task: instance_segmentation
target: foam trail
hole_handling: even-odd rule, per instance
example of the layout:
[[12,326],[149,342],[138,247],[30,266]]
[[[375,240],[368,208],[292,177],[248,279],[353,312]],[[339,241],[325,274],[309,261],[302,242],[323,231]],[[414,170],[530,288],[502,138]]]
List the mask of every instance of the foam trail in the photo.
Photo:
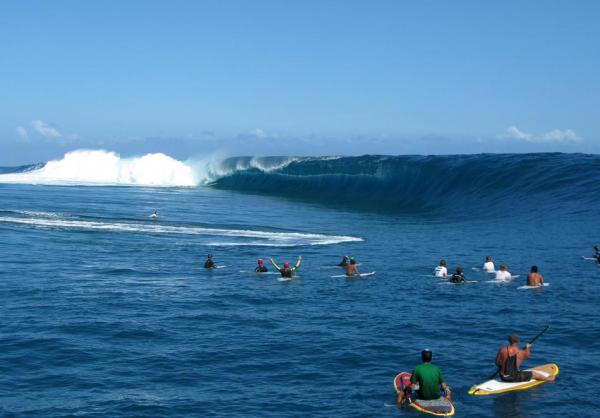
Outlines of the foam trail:
[[163,234],[175,234],[217,236],[229,238],[255,239],[259,241],[254,241],[227,243],[214,243],[221,246],[232,245],[279,246],[315,245],[329,245],[350,242],[363,241],[356,237],[293,232],[279,232],[235,229],[196,227],[171,226],[154,224],[91,221],[83,220],[30,217],[7,216],[0,218],[0,222],[29,225],[39,227],[72,230],[83,230],[142,233]]
[[0,175],[0,182],[7,183],[14,183],[58,185],[123,185],[165,187],[195,187],[199,182],[192,167],[161,153],[149,154],[140,157],[122,158],[117,153],[100,150],[77,150],[66,154],[61,160],[50,161],[40,168],[24,172]]

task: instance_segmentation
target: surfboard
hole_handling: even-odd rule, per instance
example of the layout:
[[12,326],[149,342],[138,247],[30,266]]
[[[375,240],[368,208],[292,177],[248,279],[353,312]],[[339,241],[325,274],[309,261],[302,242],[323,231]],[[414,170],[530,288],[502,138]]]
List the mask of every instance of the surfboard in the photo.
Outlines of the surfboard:
[[532,286],[526,285],[517,287],[517,289],[521,290],[522,289],[535,289],[543,287],[545,287],[549,286],[549,283],[543,283],[543,285],[541,286]]
[[345,275],[347,274],[339,275],[334,275],[330,277],[332,278],[340,278],[344,277],[348,278],[357,277],[366,277],[374,275],[376,273],[374,270],[373,272],[361,273],[359,275],[349,276]]
[[[421,412],[437,416],[453,416],[455,413],[455,409],[453,403],[449,400],[443,397],[439,398],[440,399],[430,400],[410,399],[408,405]],[[396,393],[399,394],[403,392],[410,384],[411,373],[405,372],[401,372],[395,377],[393,382]]]
[[475,280],[466,280],[463,282],[458,282],[456,283],[448,281],[439,282],[439,284],[445,284],[454,285],[470,283],[476,283],[479,281]]
[[285,282],[290,281],[294,279],[294,277],[287,277],[289,278],[283,277],[279,277],[277,280],[280,282]]
[[[503,382],[499,378],[495,379],[492,379],[480,384],[474,386],[469,389],[468,394],[476,396],[500,394],[511,391],[524,390],[540,385],[547,382],[539,380],[531,379],[525,382]],[[551,363],[552,364],[547,364],[528,369],[525,371],[535,371],[545,376],[557,376],[559,372],[559,368],[558,365]]]
[[582,259],[587,260],[595,260],[593,261],[597,260],[596,258],[592,257],[588,257],[582,256]]

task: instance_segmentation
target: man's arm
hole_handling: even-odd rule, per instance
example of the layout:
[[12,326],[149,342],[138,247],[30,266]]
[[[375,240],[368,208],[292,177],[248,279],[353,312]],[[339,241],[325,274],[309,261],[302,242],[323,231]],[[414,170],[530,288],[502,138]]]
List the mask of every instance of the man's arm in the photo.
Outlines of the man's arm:
[[269,259],[271,263],[274,267],[276,270],[280,272],[281,271],[280,267],[276,264],[272,258],[269,258]]
[[295,271],[300,267],[302,259],[302,256],[299,256],[295,265],[292,270],[293,271]]

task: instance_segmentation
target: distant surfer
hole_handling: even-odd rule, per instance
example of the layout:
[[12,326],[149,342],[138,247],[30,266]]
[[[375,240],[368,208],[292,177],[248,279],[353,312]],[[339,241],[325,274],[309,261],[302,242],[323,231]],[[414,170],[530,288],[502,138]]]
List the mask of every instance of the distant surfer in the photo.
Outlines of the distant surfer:
[[207,258],[204,264],[204,268],[207,269],[215,269],[216,267],[216,265],[213,259],[213,255],[208,253]]
[[291,265],[287,262],[284,263],[283,268],[279,267],[272,258],[269,259],[271,263],[274,267],[281,275],[282,278],[289,278],[291,279],[296,271],[300,266],[301,264],[302,258],[303,257],[299,256],[296,263],[293,268],[289,266]]
[[[451,393],[450,389],[445,383],[440,368],[431,363],[432,357],[432,350],[426,349],[421,352],[422,363],[414,368],[410,380],[411,384],[409,390],[415,389],[418,384],[417,398],[424,400],[436,400],[443,396],[443,397],[451,401]],[[410,395],[406,392],[399,392],[397,403],[402,404]]]
[[153,210],[155,211],[150,215],[148,216],[153,219],[157,219],[159,218],[159,214],[158,214],[157,210]]
[[264,263],[263,259],[258,259],[258,265],[255,269],[255,272],[258,273],[263,273],[268,272],[268,270]]
[[342,260],[338,265],[340,267],[344,268],[348,267],[350,259],[349,256],[344,256]]
[[495,271],[495,266],[492,260],[492,257],[490,256],[486,256],[485,261],[483,266],[483,270],[488,273],[494,273]]
[[495,279],[499,281],[509,281],[513,278],[512,277],[511,273],[507,271],[507,266],[503,264],[502,266],[501,264],[499,271],[496,272],[496,274]]
[[360,275],[360,272],[358,271],[356,259],[352,258],[346,268],[346,276],[351,277]]
[[532,345],[528,343],[523,350],[518,347],[520,340],[517,334],[513,334],[508,337],[509,345],[501,347],[497,354],[495,364],[499,368],[500,378],[506,382],[525,382],[532,379],[544,381],[555,381],[555,375],[546,376],[534,371],[521,371],[520,369],[522,362],[530,357]]
[[594,250],[595,252],[593,256],[593,258],[597,259],[600,263],[600,247],[598,246],[594,246]]
[[465,283],[465,280],[463,268],[461,266],[457,266],[454,273],[449,280],[452,283]]
[[439,265],[435,268],[434,273],[435,277],[442,278],[447,278],[448,274],[447,269],[447,265],[446,261],[442,259],[439,263]]
[[534,266],[531,267],[530,272],[527,277],[527,286],[531,286],[536,287],[543,286],[544,282],[544,278],[543,277],[538,271],[538,267],[534,265]]

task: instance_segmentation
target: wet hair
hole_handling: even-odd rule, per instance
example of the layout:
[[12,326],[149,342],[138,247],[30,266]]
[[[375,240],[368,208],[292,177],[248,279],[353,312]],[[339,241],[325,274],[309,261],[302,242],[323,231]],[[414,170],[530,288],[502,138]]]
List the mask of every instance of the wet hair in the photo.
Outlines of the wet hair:
[[421,352],[421,358],[423,362],[431,362],[432,358],[432,351],[428,349],[426,349]]
[[356,264],[356,260],[354,258],[350,260],[350,264],[355,265]]
[[207,258],[213,258],[213,254],[208,254]]
[[533,273],[537,273],[538,271],[538,267],[535,265],[532,266],[530,271]]
[[459,274],[463,273],[463,268],[461,266],[457,266],[456,269],[456,273],[460,273]]
[[490,256],[486,256],[485,261],[487,262],[492,261],[492,257]]
[[508,337],[508,341],[511,345],[512,344],[520,342],[520,339],[518,335],[513,333]]
[[503,263],[500,267],[500,270],[505,271],[503,270],[507,270],[507,266],[504,264]]
[[441,261],[440,259],[439,265],[442,266],[446,266],[446,262],[443,258]]

